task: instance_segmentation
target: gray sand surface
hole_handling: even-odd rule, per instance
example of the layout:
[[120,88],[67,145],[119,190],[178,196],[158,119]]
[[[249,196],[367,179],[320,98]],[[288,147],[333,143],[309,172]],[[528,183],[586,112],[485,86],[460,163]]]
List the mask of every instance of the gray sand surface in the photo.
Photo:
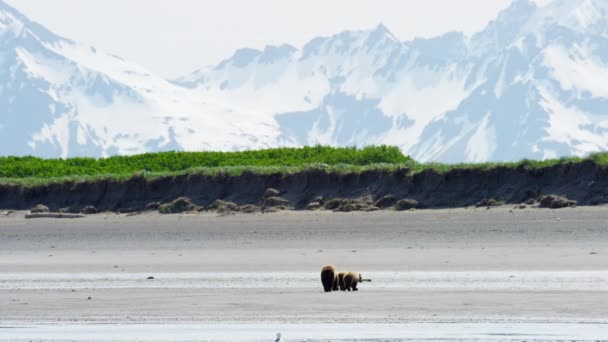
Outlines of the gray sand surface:
[[[150,214],[133,216],[102,214],[76,220],[39,219],[25,220],[22,212],[0,217],[0,322],[376,322],[443,321],[584,322],[608,322],[608,207],[554,210],[466,209],[336,214],[328,213],[289,212],[270,214],[219,216],[210,214],[165,216]],[[357,293],[323,293],[317,280],[321,265],[333,263],[341,270],[351,270],[380,277],[377,282],[363,284]],[[215,287],[204,285],[205,274],[226,278]],[[60,286],[35,282],[50,275],[58,278]],[[393,275],[403,285],[391,286],[390,281],[380,279]],[[142,283],[117,279],[121,276],[141,278]],[[483,277],[487,272],[496,273],[495,277]],[[72,280],[85,275],[91,279]]]

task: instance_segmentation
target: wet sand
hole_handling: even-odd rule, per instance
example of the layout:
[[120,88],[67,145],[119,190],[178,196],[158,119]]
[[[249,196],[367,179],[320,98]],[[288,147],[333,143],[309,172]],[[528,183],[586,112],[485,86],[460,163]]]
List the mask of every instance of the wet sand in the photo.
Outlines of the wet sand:
[[[349,213],[345,214],[296,212],[218,217],[210,214],[164,216],[149,214],[133,216],[102,214],[76,220],[25,220],[22,212],[0,217],[0,324],[75,323],[237,323],[271,322],[284,324],[317,323],[380,323],[435,322],[608,323],[608,207],[557,210],[463,209],[404,212]],[[321,265],[333,263],[340,269],[358,271],[376,280],[362,285],[357,293],[322,293],[318,275]]]

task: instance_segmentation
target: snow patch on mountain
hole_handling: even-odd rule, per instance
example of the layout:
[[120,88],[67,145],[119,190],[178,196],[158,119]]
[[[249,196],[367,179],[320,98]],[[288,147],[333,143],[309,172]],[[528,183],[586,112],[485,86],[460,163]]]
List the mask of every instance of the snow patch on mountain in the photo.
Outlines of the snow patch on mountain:
[[608,98],[608,87],[605,82],[608,78],[608,64],[604,64],[601,60],[596,59],[592,50],[589,46],[583,46],[576,44],[567,50],[564,46],[555,45],[547,48],[544,57],[545,64],[552,70],[551,76],[560,83],[561,89],[575,93],[579,98],[583,92],[587,92],[594,97],[604,98]]
[[468,160],[476,162],[482,162],[489,159],[496,148],[496,128],[490,122],[490,112],[484,116],[480,123],[468,142],[466,151]]

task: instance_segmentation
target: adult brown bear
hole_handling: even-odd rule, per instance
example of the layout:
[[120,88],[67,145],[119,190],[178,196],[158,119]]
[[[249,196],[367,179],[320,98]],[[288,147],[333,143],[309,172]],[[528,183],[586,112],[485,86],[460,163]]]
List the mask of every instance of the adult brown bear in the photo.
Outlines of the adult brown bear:
[[369,279],[363,279],[360,273],[349,272],[345,274],[344,273],[343,279],[344,287],[343,291],[358,291],[357,287],[358,283],[363,282],[371,282],[371,280]]
[[321,273],[321,280],[325,292],[331,292],[334,288],[334,284],[336,280],[336,276],[337,274],[336,269],[335,267],[331,265],[327,265],[322,268]]

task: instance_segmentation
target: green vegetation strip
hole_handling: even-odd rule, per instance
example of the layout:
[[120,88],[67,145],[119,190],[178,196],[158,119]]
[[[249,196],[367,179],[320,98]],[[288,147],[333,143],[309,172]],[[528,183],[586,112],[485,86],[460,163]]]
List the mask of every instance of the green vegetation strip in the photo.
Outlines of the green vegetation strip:
[[269,166],[265,167],[245,166],[211,167],[192,168],[179,171],[163,172],[138,172],[131,174],[116,174],[73,176],[42,178],[37,177],[11,178],[5,177],[0,179],[0,184],[5,185],[14,185],[31,186],[62,183],[67,182],[81,183],[82,182],[91,182],[103,180],[113,180],[118,181],[131,179],[135,177],[143,177],[149,180],[166,177],[189,175],[203,175],[207,176],[222,175],[238,176],[246,172],[250,172],[256,174],[292,174],[314,170],[335,173],[347,174],[348,173],[359,173],[369,170],[396,170],[404,167],[408,167],[408,164],[391,164],[382,163],[359,166],[357,165],[345,164],[330,165],[324,164],[311,164],[299,166]]
[[245,172],[260,174],[280,173],[289,174],[314,170],[339,173],[358,173],[369,170],[383,170],[390,171],[408,167],[414,173],[429,170],[443,173],[454,170],[469,170],[473,169],[486,170],[497,168],[515,168],[538,169],[563,164],[571,164],[591,160],[600,165],[608,165],[608,153],[593,154],[586,158],[574,157],[539,161],[525,160],[509,163],[473,163],[461,164],[419,163],[401,153],[397,147],[387,146],[373,146],[360,149],[356,148],[337,148],[321,146],[298,148],[282,148],[253,151],[231,152],[171,152],[153,153],[131,156],[120,156],[98,159],[90,158],[44,159],[32,157],[0,157],[0,184],[30,186],[67,182],[85,182],[105,179],[124,180],[137,176],[153,179],[161,177],[187,175],[239,175]]
[[282,148],[252,151],[232,152],[170,152],[152,153],[130,156],[119,156],[97,159],[91,158],[45,159],[33,157],[0,157],[0,179],[18,179],[33,178],[46,179],[96,177],[128,177],[137,174],[155,175],[159,176],[172,174],[177,172],[209,170],[212,174],[226,170],[232,173],[247,169],[260,170],[278,168],[290,168],[307,167],[311,165],[323,165],[332,166],[341,165],[364,166],[376,164],[402,164],[412,161],[409,157],[404,156],[397,147],[385,146],[374,146],[358,149],[353,147],[337,148],[321,146],[297,148]]

